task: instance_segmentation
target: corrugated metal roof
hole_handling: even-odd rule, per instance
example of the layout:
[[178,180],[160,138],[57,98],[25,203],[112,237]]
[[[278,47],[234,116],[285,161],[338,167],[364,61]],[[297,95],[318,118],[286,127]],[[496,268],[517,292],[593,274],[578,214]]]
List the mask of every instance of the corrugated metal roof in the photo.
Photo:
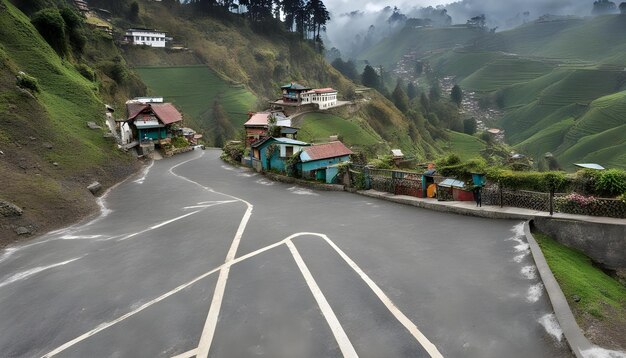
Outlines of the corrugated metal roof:
[[438,186],[445,187],[451,187],[462,188],[465,186],[464,182],[456,179],[448,178],[439,183]]
[[578,164],[573,164],[575,165],[582,168],[592,169],[599,170],[604,170],[605,168],[598,164],[594,163],[582,163]]
[[338,141],[334,141],[329,143],[317,144],[303,149],[300,157],[303,162],[338,157],[353,154],[353,152],[345,146],[342,142]]
[[154,103],[149,105],[153,110],[158,118],[165,124],[169,124],[181,121],[183,120],[182,115],[171,103]]
[[305,92],[308,93],[331,93],[338,92],[338,91],[332,88],[321,88],[319,89],[313,89],[309,91]]
[[133,120],[141,113],[145,110],[150,108],[151,110],[162,123],[167,124],[176,123],[174,122],[182,121],[182,114],[170,103],[154,103],[150,104],[133,102],[126,103],[128,115],[128,120]]
[[404,157],[404,155],[400,149],[392,149],[391,152],[392,150],[392,155],[395,157]]
[[308,146],[311,144],[304,142],[300,141],[289,138],[285,138],[281,137],[281,138],[266,137],[266,138],[256,141],[257,142],[252,143],[251,147],[256,148],[260,147],[265,143],[270,141],[277,142],[282,144],[293,145],[304,146]]
[[297,83],[291,83],[289,84],[288,84],[281,86],[281,89],[286,89],[303,90],[308,90],[312,88],[301,85]]
[[277,126],[286,127],[291,127],[291,120],[286,117],[283,113],[277,112],[273,113],[267,112],[258,112],[253,114],[250,118],[243,126],[268,126],[269,117],[273,114],[277,121],[276,124]]

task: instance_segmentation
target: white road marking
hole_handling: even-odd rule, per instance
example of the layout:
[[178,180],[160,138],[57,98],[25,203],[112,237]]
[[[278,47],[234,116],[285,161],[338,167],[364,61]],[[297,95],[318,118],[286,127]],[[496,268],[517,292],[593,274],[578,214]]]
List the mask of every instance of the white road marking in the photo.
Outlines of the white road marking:
[[350,358],[358,356],[353,346],[336,316],[308,268],[292,241],[287,241],[286,243],[307,284],[328,324],[330,327],[344,357]]
[[154,164],[154,161],[152,161],[148,167],[144,168],[142,172],[142,176],[136,180],[133,181],[133,183],[139,184],[143,184],[146,178],[148,173]]
[[17,273],[0,283],[0,287],[2,287],[12,283],[26,279],[29,277],[46,270],[65,265],[74,261],[78,260],[82,258],[87,255],[83,255],[85,256],[78,257],[61,262],[54,264],[46,266],[42,266],[38,267],[32,269]]
[[[215,331],[225,289],[229,274],[230,265],[221,270],[216,286],[209,311],[198,346],[197,358],[207,358]],[[235,257],[239,244],[252,213],[253,206],[247,202],[247,209],[241,221],[226,258],[225,263],[231,262]]]
[[170,357],[173,358],[191,358],[196,356],[197,352],[197,348],[196,348],[189,351],[176,356]]
[[161,223],[150,227],[141,231],[127,235],[118,239],[117,241],[123,241],[131,238],[145,233],[162,227],[176,221],[180,220],[184,218],[195,214],[201,211],[202,210],[198,210],[175,218],[174,218]]
[[206,208],[222,204],[237,202],[236,200],[231,200],[227,201],[210,201],[198,203],[197,205],[189,206],[184,207],[183,209],[185,209]]
[[348,264],[366,283],[374,293],[378,296],[381,301],[396,318],[414,337],[433,358],[443,358],[443,357],[434,344],[431,343],[422,333],[411,320],[398,309],[393,302],[367,274],[334,243],[325,235],[320,235]]
[[43,358],[52,357],[74,345],[108,328],[134,315],[159,302],[188,287],[218,271],[223,267],[221,266],[201,275],[186,283],[181,285],[170,291],[152,300],[147,302],[135,309],[112,321],[106,322],[66,343],[60,346],[41,357]]

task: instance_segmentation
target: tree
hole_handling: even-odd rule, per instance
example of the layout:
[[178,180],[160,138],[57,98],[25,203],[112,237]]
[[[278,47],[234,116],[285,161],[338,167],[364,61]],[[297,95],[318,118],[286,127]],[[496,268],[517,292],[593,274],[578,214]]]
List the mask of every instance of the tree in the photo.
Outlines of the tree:
[[59,55],[65,55],[67,51],[67,43],[65,30],[66,26],[65,22],[58,9],[54,8],[46,8],[34,14],[31,22],[46,41]]
[[470,117],[472,118],[468,118],[463,121],[463,132],[469,135],[473,135],[476,132],[477,128],[477,123],[475,119],[476,118]]
[[416,74],[418,76],[420,76],[423,72],[423,70],[424,66],[422,61],[417,61],[415,68]]
[[408,97],[404,91],[402,87],[402,81],[398,78],[397,84],[392,94],[392,99],[395,105],[401,112],[405,113],[407,112],[409,107],[408,104]]
[[[467,26],[475,28],[484,29],[486,28],[486,18],[484,14],[481,14],[481,15],[473,17],[467,20]],[[599,0],[602,1],[608,1],[606,0]]]
[[340,58],[336,58],[331,64],[332,66],[345,76],[354,81],[358,81],[358,74],[354,62],[350,60],[345,62]]
[[607,0],[596,0],[598,1],[594,1],[593,5],[592,14],[597,15],[607,14],[616,12],[617,8],[616,4],[614,2]]
[[407,87],[407,95],[410,101],[411,100],[415,98],[416,98],[418,93],[417,88],[414,84],[413,82],[409,82],[408,86]]
[[429,113],[430,111],[430,101],[426,94],[423,91],[420,96],[420,104],[422,108],[425,113]]
[[620,2],[619,9],[621,14],[626,14],[626,2],[622,2],[621,4]]
[[138,21],[139,17],[139,3],[138,5],[137,1],[133,1],[130,6],[129,13],[129,20],[134,21]]
[[454,85],[451,91],[451,100],[459,107],[461,106],[462,100],[462,92],[461,88],[457,85]]
[[429,95],[429,99],[432,101],[438,101],[441,97],[441,88],[438,82],[439,81],[435,81],[430,88]]
[[380,87],[380,79],[378,75],[374,69],[369,65],[366,65],[366,66],[361,76],[361,81],[364,86],[376,89]]

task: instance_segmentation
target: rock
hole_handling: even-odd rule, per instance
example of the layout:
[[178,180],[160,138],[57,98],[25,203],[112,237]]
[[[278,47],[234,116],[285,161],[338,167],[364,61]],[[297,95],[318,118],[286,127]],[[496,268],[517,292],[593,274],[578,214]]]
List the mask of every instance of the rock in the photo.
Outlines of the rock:
[[102,187],[100,183],[96,181],[92,183],[86,188],[91,192],[91,193],[95,195],[96,193],[100,191]]
[[103,128],[99,126],[94,122],[87,122],[87,127],[91,129],[101,129]]
[[21,208],[14,204],[4,200],[0,200],[0,215],[5,217],[9,217],[18,216],[22,215],[23,211]]
[[572,298],[575,302],[579,302],[581,301],[581,297],[577,295],[573,295]]
[[28,138],[32,141],[36,140],[36,137],[31,136]]
[[0,155],[4,155],[4,153],[1,149],[0,151]]
[[52,144],[48,142],[44,142],[43,144],[42,142],[43,147],[47,148],[48,149],[52,149],[53,147],[53,145]]
[[19,235],[26,235],[31,233],[30,230],[25,227],[21,226],[23,227],[19,227],[14,231]]
[[51,163],[54,165],[52,166],[59,166],[59,163],[55,162]]

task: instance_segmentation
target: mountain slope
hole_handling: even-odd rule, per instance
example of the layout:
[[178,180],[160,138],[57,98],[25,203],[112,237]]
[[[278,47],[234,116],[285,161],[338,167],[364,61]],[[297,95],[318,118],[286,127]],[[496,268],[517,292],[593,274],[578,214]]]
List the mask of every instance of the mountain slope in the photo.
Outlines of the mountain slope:
[[[0,246],[15,238],[15,229],[21,226],[36,232],[68,224],[94,211],[97,207],[86,186],[94,180],[98,180],[107,187],[132,172],[135,168],[133,159],[118,152],[113,142],[103,137],[103,131],[87,129],[86,121],[93,121],[102,125],[104,117],[104,104],[98,97],[98,85],[81,76],[70,62],[59,57],[32,26],[28,18],[6,0],[0,0],[0,118],[0,149],[3,153],[0,157],[0,174],[3,178],[3,184],[0,188],[0,197],[25,209],[22,217],[12,218],[0,217]],[[16,76],[21,70],[38,80],[39,92],[32,93],[16,86]]]
[[[207,16],[190,16],[182,12],[173,12],[159,2],[145,2],[142,7],[141,20],[146,27],[157,27],[174,37],[175,41],[186,45],[191,52],[187,56],[188,62],[181,61],[181,56],[167,50],[126,47],[125,58],[135,67],[154,94],[173,93],[180,89],[172,98],[182,109],[193,124],[203,131],[209,143],[214,143],[224,133],[232,134],[240,131],[247,112],[267,109],[269,100],[280,98],[280,86],[290,82],[296,82],[313,87],[332,87],[338,90],[340,98],[354,92],[355,85],[330,66],[321,55],[316,52],[310,42],[301,40],[296,34],[283,31],[279,28],[269,29],[235,14],[218,18]],[[408,120],[394,105],[376,92],[368,92],[364,101],[357,102],[356,110],[339,110],[332,113],[347,122],[335,128],[326,128],[338,132],[349,123],[359,123],[365,131],[374,133],[392,146],[401,148],[409,153],[425,157],[440,150],[435,146],[425,144],[419,133],[414,139],[408,136]],[[190,97],[197,96],[195,100],[181,97],[187,96],[186,83],[192,81],[190,91],[195,92],[195,81],[171,77],[171,81],[153,77],[166,70],[163,65],[204,64],[207,68],[202,77],[208,79],[200,87],[205,94],[204,99],[191,92]],[[371,145],[368,141],[353,144],[361,147]],[[202,70],[177,68],[182,72]],[[386,142],[379,150],[388,148]]]

